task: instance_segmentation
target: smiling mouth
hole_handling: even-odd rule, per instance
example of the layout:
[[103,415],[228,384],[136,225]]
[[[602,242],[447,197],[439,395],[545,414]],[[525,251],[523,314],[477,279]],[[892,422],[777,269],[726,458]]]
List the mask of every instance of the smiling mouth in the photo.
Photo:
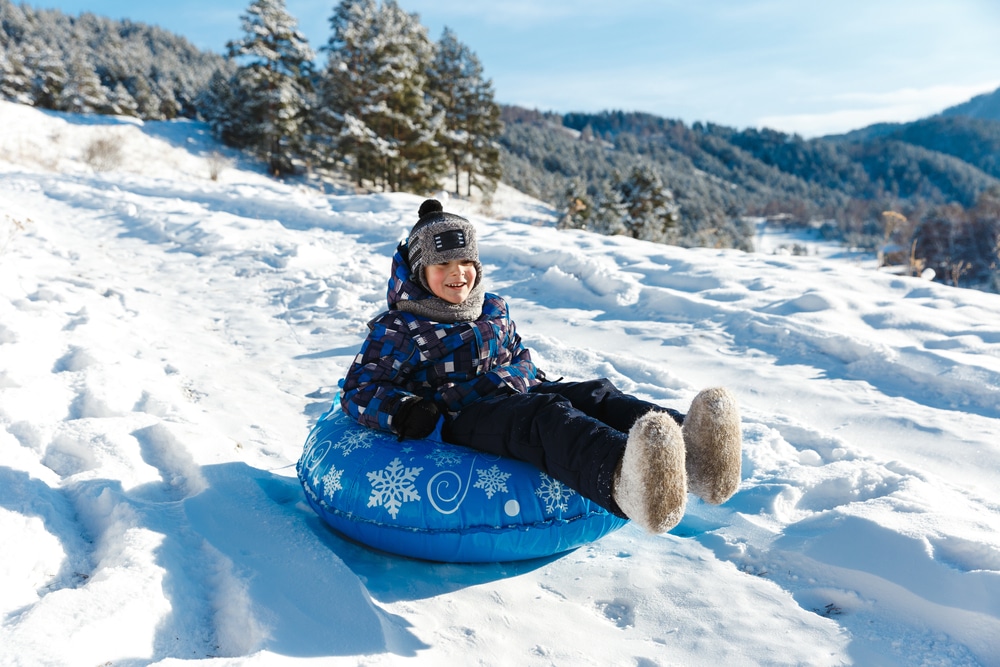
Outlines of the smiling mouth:
[[451,284],[447,284],[446,287],[453,289],[460,289],[465,287],[469,283],[463,282],[461,283]]

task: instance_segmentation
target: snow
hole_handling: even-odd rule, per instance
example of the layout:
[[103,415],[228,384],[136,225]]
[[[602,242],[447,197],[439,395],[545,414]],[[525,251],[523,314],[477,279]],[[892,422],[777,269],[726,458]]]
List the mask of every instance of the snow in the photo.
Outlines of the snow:
[[[1000,640],[1000,296],[886,274],[825,251],[802,256],[673,247],[554,229],[555,211],[503,187],[486,216],[479,205],[453,198],[445,204],[478,224],[486,281],[510,300],[520,333],[549,377],[607,377],[631,393],[683,411],[700,388],[725,384],[739,397],[743,418],[743,482],[730,502],[714,508],[689,495],[687,514],[670,534],[651,537],[632,524],[586,547],[553,558],[510,564],[446,566],[376,553],[328,531],[306,504],[293,469],[310,426],[327,407],[373,316],[382,310],[391,252],[412,224],[422,197],[406,194],[358,195],[349,189],[273,181],[216,145],[199,123],[141,123],[49,113],[0,101],[0,665],[386,665],[394,664],[627,665],[999,665]],[[88,144],[109,136],[123,151],[117,166],[96,172],[84,161]],[[209,177],[214,152],[230,161],[215,181]]]

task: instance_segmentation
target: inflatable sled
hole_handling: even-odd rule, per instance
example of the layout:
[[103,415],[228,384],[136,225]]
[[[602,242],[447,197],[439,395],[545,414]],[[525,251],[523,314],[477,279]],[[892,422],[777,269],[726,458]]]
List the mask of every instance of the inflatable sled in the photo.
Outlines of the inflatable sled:
[[526,463],[428,439],[397,441],[396,436],[363,427],[336,408],[323,416],[310,433],[296,469],[310,506],[335,530],[359,542],[384,551],[427,560],[449,562],[504,562],[548,556],[579,547],[623,526],[627,521],[614,515]]

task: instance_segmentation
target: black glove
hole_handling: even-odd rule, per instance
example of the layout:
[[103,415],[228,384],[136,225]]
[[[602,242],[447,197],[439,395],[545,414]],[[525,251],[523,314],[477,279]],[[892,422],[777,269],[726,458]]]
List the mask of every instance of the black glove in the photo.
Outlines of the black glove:
[[431,401],[420,398],[407,400],[403,402],[393,419],[394,428],[400,440],[407,438],[419,439],[429,436],[435,429],[440,413],[436,405]]

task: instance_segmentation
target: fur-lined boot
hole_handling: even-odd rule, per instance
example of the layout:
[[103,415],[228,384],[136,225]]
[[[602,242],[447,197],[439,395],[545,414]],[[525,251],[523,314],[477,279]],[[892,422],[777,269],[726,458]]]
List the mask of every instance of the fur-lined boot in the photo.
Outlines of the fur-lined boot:
[[686,466],[689,490],[710,504],[721,504],[730,498],[738,489],[741,479],[742,442],[740,417],[735,396],[726,388],[718,387],[704,390],[697,394],[683,422],[682,432],[686,450]]
[[681,429],[670,415],[664,412],[654,411],[641,416],[630,429],[625,451],[615,476],[613,493],[615,500],[626,516],[650,533],[664,533],[676,525],[684,515],[687,488],[684,441]]

